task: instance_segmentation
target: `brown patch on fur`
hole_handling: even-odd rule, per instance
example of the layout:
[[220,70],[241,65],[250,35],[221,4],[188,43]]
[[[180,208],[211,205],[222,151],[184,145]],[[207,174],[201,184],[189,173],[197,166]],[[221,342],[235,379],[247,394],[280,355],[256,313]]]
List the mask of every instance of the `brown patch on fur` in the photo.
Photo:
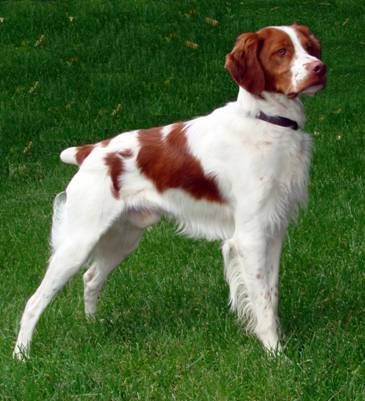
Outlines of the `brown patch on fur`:
[[123,172],[124,164],[122,159],[118,152],[111,152],[106,155],[104,159],[105,163],[108,168],[108,172],[111,178],[112,184],[112,192],[113,196],[117,199],[119,198],[120,188],[120,177]]
[[256,276],[257,279],[261,279],[261,277],[262,277],[260,273],[257,273]]
[[161,132],[161,127],[144,130],[139,131],[138,137],[141,147],[137,157],[137,163],[143,174],[153,181],[159,192],[174,188],[183,190],[187,192],[196,199],[202,199],[213,202],[223,203],[224,201],[220,194],[214,178],[205,174],[199,161],[189,151],[186,137],[184,131],[185,127],[183,123],[177,123],[172,128],[171,132],[163,139]]
[[76,161],[80,166],[83,162],[89,155],[94,148],[95,145],[91,144],[87,144],[89,145],[85,145],[78,147],[77,148],[75,156]]
[[130,149],[126,149],[124,150],[119,152],[119,155],[125,158],[129,158],[133,157],[133,151]]
[[103,147],[107,147],[113,138],[108,138],[98,143]]

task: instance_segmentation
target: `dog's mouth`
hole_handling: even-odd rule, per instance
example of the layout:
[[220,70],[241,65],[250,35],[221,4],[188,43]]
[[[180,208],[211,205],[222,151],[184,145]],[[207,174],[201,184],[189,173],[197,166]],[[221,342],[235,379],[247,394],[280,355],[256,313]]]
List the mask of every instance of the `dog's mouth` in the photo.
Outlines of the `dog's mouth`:
[[302,94],[306,94],[312,96],[314,96],[317,92],[321,90],[325,87],[325,83],[320,83],[322,84],[316,84],[308,87],[301,92]]
[[296,98],[298,95],[305,94],[312,96],[313,96],[319,91],[323,89],[326,85],[326,77],[324,76],[322,77],[315,79],[317,80],[312,80],[308,82],[296,91],[291,91],[286,95],[290,98]]

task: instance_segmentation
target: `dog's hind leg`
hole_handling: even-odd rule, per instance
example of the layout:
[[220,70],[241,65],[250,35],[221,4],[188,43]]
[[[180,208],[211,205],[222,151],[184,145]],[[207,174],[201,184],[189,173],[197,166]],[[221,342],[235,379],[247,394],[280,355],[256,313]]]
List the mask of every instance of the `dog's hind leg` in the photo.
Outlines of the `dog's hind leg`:
[[84,288],[84,298],[85,312],[88,317],[95,315],[98,296],[102,287],[108,276],[112,271],[116,267],[137,248],[143,233],[143,228],[139,228],[127,221],[126,216],[121,217],[123,218],[117,220],[101,238],[95,248],[93,253],[90,268],[83,274]]
[[74,177],[68,186],[66,198],[60,200],[62,210],[54,220],[54,224],[60,224],[59,228],[54,227],[52,231],[57,238],[53,238],[53,253],[50,259],[49,266],[39,287],[28,301],[24,310],[20,325],[20,329],[14,351],[14,357],[22,359],[28,354],[34,328],[41,314],[57,293],[88,259],[94,248],[102,236],[121,214],[123,209],[123,201],[115,199],[112,195],[110,189],[110,182],[100,175],[80,171]]

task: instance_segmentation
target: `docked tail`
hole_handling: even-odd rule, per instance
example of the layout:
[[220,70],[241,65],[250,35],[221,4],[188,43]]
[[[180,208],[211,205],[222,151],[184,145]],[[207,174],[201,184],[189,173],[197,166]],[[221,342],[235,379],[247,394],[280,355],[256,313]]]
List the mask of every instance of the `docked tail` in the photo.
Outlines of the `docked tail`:
[[67,164],[79,165],[79,163],[77,160],[77,147],[69,147],[61,152],[60,157],[61,161]]
[[94,144],[88,144],[80,146],[68,148],[61,152],[60,157],[63,162],[69,164],[80,166],[83,162],[89,155],[92,152],[96,145]]

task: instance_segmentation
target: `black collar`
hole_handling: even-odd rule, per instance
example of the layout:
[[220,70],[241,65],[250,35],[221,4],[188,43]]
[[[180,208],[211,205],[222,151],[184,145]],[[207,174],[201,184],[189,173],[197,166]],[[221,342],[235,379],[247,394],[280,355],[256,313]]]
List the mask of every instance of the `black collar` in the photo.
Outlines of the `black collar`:
[[284,127],[290,128],[294,130],[298,130],[299,127],[297,122],[288,118],[280,116],[270,116],[260,111],[260,112],[256,117],[261,120],[277,125]]

